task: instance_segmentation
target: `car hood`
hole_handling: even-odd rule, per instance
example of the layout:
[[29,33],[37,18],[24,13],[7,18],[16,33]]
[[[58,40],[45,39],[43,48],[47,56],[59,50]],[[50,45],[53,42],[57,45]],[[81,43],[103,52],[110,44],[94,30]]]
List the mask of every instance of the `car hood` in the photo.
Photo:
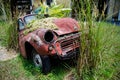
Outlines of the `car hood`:
[[55,19],[54,22],[56,26],[57,24],[58,29],[57,30],[53,30],[59,35],[68,34],[68,33],[77,32],[79,29],[80,28],[76,20],[75,20],[71,18],[62,18],[60,19]]
[[51,17],[53,18],[48,18],[36,20],[31,23],[28,25],[26,25],[30,27],[24,31],[24,35],[25,34],[29,33],[38,29],[47,29],[52,30],[58,34],[56,35],[61,35],[70,33],[75,32],[77,32],[79,30],[79,26],[76,20],[75,20],[71,18],[55,18]]

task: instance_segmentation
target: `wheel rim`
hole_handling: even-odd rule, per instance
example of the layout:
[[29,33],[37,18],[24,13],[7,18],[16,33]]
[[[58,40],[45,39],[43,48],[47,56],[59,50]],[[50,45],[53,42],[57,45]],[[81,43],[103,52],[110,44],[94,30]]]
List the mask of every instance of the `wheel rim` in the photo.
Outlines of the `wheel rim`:
[[42,67],[42,62],[41,58],[39,54],[34,54],[33,57],[33,61],[36,67]]

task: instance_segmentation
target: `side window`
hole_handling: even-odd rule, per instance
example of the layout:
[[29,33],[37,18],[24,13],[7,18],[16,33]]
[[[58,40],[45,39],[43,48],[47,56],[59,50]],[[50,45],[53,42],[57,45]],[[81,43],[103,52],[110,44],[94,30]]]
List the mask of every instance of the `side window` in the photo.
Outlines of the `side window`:
[[18,21],[19,30],[25,29],[24,28],[24,24],[20,18]]

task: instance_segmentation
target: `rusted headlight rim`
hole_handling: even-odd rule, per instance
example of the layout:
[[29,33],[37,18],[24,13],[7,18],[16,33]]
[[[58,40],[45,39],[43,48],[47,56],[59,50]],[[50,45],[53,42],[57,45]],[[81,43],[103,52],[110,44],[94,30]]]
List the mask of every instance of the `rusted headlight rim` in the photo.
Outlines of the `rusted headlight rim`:
[[[52,30],[48,30],[46,31],[43,36],[44,41],[47,43],[51,43],[54,42],[54,36],[55,36],[54,33]],[[50,41],[45,40],[48,38],[49,39],[52,36],[51,40]],[[50,35],[49,37],[48,35]],[[47,36],[48,36],[48,37]],[[47,37],[47,38],[46,38]]]

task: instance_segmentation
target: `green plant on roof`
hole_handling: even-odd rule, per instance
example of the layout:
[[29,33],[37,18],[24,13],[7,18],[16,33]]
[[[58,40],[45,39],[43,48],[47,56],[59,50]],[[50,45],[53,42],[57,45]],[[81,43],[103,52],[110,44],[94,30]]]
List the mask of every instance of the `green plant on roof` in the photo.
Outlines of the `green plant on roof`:
[[29,26],[28,29],[24,30],[23,34],[24,33],[26,35],[31,32],[36,30],[40,28],[49,29],[57,29],[57,26],[52,22],[56,19],[58,18],[52,17],[49,18],[39,19],[33,21],[29,24],[27,25]]

